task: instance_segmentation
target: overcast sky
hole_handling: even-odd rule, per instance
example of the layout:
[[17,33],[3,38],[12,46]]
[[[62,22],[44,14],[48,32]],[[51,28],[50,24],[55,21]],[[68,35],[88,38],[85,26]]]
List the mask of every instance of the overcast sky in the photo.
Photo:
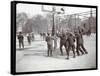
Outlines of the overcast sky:
[[[31,17],[38,14],[44,15],[48,12],[43,12],[41,9],[41,5],[31,4],[23,4],[19,3],[18,5],[17,3],[17,13],[22,13],[23,12],[27,13],[29,17]],[[68,6],[64,7],[66,6],[63,7],[65,11],[66,16],[68,14],[80,13],[83,12],[90,11],[91,8],[87,8],[75,7],[66,7]],[[46,5],[46,6],[43,7],[47,10],[51,10],[51,6]],[[55,11],[59,11],[59,9],[63,6],[56,6],[56,8],[57,10]],[[94,10],[96,9],[91,9]]]

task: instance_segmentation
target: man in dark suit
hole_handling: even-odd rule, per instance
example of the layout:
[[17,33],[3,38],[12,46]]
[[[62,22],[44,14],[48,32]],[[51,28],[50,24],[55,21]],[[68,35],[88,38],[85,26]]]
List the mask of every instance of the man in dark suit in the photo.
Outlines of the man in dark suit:
[[67,54],[67,58],[65,59],[69,59],[69,53],[71,49],[73,52],[73,58],[75,58],[75,46],[74,41],[75,43],[75,38],[72,33],[69,33],[67,34],[68,36],[67,40],[68,44],[68,49],[66,49]]
[[48,32],[46,39],[48,49],[47,54],[48,56],[52,56],[53,46],[52,47],[53,43],[52,45],[52,39],[53,39]]
[[60,35],[57,36],[60,37],[60,50],[62,56],[63,54],[62,46],[63,48],[63,45],[66,49],[66,35],[67,34],[63,33]]
[[21,45],[24,49],[24,41],[23,43],[24,39],[24,36],[23,38],[22,32],[19,32],[18,38],[19,42],[19,48],[21,48]]
[[76,50],[78,56],[81,54],[79,52],[83,53],[82,54],[86,53],[84,54],[88,54],[88,53],[85,48],[84,45],[82,33],[79,29],[79,32],[76,32],[75,34],[77,47]]
[[27,39],[30,46],[31,44],[31,34],[29,33],[27,37]]

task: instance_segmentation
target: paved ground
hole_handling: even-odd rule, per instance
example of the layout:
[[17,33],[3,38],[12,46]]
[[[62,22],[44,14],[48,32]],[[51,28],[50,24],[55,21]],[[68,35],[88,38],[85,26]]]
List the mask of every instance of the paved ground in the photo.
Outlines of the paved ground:
[[[38,35],[35,36],[35,41],[31,43],[33,44],[29,45],[28,44],[26,40],[25,38],[25,49],[23,50],[19,50],[18,47],[18,42],[16,45],[17,48],[16,55],[17,53],[16,58],[17,59],[16,66],[16,72],[22,72],[35,71],[39,71],[54,70],[62,70],[67,69],[65,70],[72,69],[76,69],[91,68],[95,68],[96,63],[95,62],[96,58],[95,60],[96,56],[94,55],[96,55],[95,44],[96,46],[95,41],[95,34],[92,34],[90,37],[86,36],[84,36],[84,43],[86,48],[88,52],[88,54],[87,55],[77,56],[76,58],[72,58],[72,52],[70,52],[70,59],[68,60],[64,59],[66,58],[66,53],[64,47],[63,50],[65,53],[65,55],[64,56],[60,56],[59,45],[58,46],[57,50],[54,53],[53,51],[54,56],[52,57],[47,57],[47,49],[46,42],[42,40],[42,38]],[[59,39],[58,42],[59,43]]]

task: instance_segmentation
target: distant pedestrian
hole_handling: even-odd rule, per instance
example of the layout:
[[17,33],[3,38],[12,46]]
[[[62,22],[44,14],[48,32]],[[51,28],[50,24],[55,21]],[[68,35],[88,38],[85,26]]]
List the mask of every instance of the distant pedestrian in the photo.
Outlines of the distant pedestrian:
[[19,32],[18,38],[19,44],[19,48],[21,48],[21,45],[24,49],[24,38],[22,34],[22,32]]
[[40,33],[41,38],[42,37],[42,33]]
[[35,37],[34,38],[34,33],[32,33],[32,41],[34,41]]
[[31,37],[30,32],[27,37],[27,39],[30,46],[31,44]]

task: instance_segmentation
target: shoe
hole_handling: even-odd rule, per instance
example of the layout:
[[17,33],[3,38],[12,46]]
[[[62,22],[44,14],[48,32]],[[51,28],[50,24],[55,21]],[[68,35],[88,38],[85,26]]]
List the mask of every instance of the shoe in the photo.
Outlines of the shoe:
[[65,58],[68,60],[69,60],[69,57]]
[[88,52],[85,52],[85,54],[88,54]]
[[80,54],[77,54],[77,56],[80,56]]

